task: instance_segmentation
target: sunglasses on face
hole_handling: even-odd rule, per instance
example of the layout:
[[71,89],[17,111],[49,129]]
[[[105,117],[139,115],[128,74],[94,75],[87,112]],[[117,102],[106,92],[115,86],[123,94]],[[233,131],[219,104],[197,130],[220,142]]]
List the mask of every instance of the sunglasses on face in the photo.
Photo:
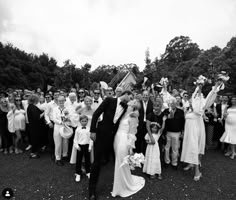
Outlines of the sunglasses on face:
[[84,92],[79,92],[79,94],[84,94]]
[[97,92],[94,92],[95,95],[99,95],[101,93]]
[[15,101],[22,101],[20,99],[16,99]]

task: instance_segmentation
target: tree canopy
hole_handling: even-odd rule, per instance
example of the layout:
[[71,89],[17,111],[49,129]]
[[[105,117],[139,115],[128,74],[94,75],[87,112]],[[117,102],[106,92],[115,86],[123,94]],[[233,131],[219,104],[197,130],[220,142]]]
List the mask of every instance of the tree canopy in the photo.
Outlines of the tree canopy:
[[138,83],[135,87],[140,89],[144,76],[148,77],[150,83],[156,83],[163,77],[168,77],[172,88],[180,88],[192,91],[194,86],[193,82],[200,74],[204,75],[214,80],[218,72],[223,70],[228,72],[230,76],[230,80],[226,87],[226,92],[232,92],[236,91],[236,37],[232,37],[225,47],[221,49],[215,46],[207,50],[201,50],[197,44],[191,41],[188,36],[177,36],[168,43],[164,52],[159,58],[157,57],[152,61],[150,57],[150,52],[148,48],[144,53],[144,60],[146,65],[143,71],[140,71],[138,66],[134,63],[130,63],[118,66],[112,65],[101,65],[93,70],[91,64],[87,63],[82,66],[77,66],[70,60],[66,60],[62,67],[58,67],[57,60],[45,53],[38,55],[26,52],[15,47],[11,44],[4,44],[0,42],[0,88],[4,89],[9,88],[22,88],[35,89],[39,87],[46,90],[48,84],[57,88],[67,88],[74,87],[77,83],[81,87],[89,89],[95,82],[104,81],[109,83],[118,72],[126,69],[130,70],[136,75]]

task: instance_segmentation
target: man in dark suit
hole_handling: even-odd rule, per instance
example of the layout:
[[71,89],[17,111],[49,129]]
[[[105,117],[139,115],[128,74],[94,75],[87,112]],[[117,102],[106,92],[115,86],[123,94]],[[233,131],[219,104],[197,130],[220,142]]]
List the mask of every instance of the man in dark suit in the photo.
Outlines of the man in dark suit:
[[227,146],[228,145],[221,144],[220,139],[223,134],[225,130],[224,128],[225,124],[223,116],[223,114],[228,105],[228,100],[229,100],[227,96],[222,96],[221,99],[217,99],[215,109],[216,107],[217,121],[215,125],[215,130],[214,134],[213,139],[217,144],[217,147],[215,147],[224,151]]
[[[118,128],[120,120],[126,111],[127,106],[127,102],[133,97],[132,91],[124,91],[120,97],[118,98],[107,97],[101,104],[94,113],[92,118],[90,131],[91,133],[91,140],[95,141],[94,152],[94,163],[92,164],[90,177],[89,184],[89,200],[96,200],[96,187],[98,180],[100,171],[101,163],[101,159],[105,152],[113,150],[113,144],[114,136]],[[102,113],[103,117],[101,122],[97,123],[99,118]]]
[[146,133],[147,133],[146,125],[146,121],[148,114],[152,113],[153,109],[153,104],[151,100],[149,98],[149,92],[145,90],[146,91],[143,91],[142,99],[140,102],[141,108],[140,106],[139,115],[139,122],[137,135],[136,146],[136,150],[134,150],[138,153],[142,153],[145,154],[147,144],[144,138]]

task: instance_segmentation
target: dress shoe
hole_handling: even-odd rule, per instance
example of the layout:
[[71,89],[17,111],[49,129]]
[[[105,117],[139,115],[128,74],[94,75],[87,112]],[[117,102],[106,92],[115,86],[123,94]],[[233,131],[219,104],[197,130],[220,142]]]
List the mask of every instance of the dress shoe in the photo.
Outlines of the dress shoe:
[[65,164],[60,160],[56,160],[55,162],[57,166],[63,166]]
[[37,159],[41,157],[39,155],[35,153],[31,153],[30,156],[31,159]]
[[174,170],[178,170],[178,165],[174,166],[176,165],[172,165],[172,167]]
[[32,145],[28,145],[25,149],[27,151],[31,149],[32,147]]
[[194,181],[199,181],[202,176],[202,174],[201,172],[198,176],[194,176],[194,180],[193,178]]
[[168,168],[170,164],[164,163],[164,168],[167,169]]
[[69,160],[69,156],[66,156],[62,157],[62,160],[68,162],[69,162],[70,158]]
[[156,175],[151,175],[150,177],[151,179],[155,179],[156,177]]
[[81,176],[77,174],[76,175],[75,181],[77,182],[80,182]]
[[191,169],[192,170],[193,169],[193,165],[188,165],[182,169],[185,171],[187,171]]
[[87,173],[86,175],[88,178],[89,180],[90,178],[90,173]]
[[97,199],[95,194],[91,194],[93,195],[90,195],[89,200],[96,200]]
[[230,157],[230,159],[234,159],[236,157],[236,153],[233,153]]
[[231,152],[227,152],[223,155],[228,156],[232,155],[231,154]]
[[160,174],[158,174],[158,179],[161,180],[162,180],[162,175]]

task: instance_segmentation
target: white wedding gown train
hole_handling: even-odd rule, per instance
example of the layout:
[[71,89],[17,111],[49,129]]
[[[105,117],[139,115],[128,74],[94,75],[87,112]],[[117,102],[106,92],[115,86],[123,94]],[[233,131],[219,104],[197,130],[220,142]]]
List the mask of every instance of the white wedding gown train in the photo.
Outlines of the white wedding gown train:
[[115,166],[114,179],[112,195],[114,197],[116,196],[127,197],[136,193],[144,187],[145,183],[145,181],[143,177],[132,175],[130,169],[128,165],[124,165],[120,167],[122,163],[124,158],[128,155],[128,148],[130,144],[129,133],[130,135],[130,122],[129,124],[130,117],[128,116],[124,116],[120,123],[119,128],[115,136],[114,143],[115,157],[116,155]]

